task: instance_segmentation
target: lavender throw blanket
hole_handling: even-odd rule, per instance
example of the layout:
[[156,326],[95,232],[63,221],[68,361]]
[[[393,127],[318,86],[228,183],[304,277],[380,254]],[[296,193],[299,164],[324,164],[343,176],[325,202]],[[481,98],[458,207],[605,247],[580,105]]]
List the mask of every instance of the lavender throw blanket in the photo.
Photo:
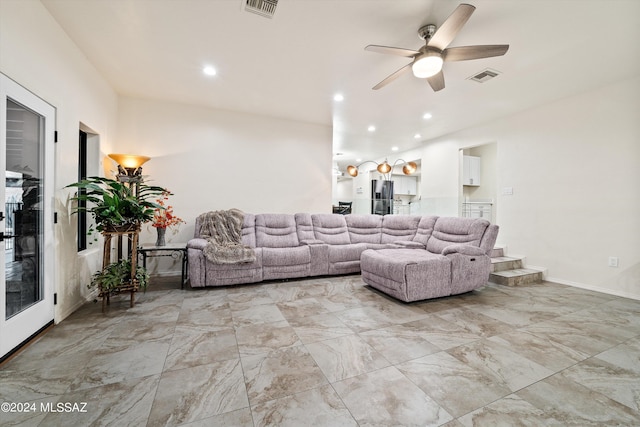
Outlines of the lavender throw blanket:
[[242,227],[244,216],[243,212],[237,209],[232,209],[224,211],[212,211],[200,215],[200,237],[208,241],[203,253],[210,262],[217,264],[231,264],[255,262],[256,258],[254,250],[250,247],[242,244]]

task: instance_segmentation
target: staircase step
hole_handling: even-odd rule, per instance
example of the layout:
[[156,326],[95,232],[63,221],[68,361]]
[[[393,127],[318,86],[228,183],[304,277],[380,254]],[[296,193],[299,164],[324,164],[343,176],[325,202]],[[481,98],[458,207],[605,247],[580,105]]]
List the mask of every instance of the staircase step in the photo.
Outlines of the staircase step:
[[491,271],[494,272],[507,271],[505,270],[523,269],[522,259],[518,258],[508,257],[503,256],[501,257],[495,257],[491,258],[492,268],[491,266]]
[[508,286],[516,286],[528,284],[541,283],[543,279],[542,272],[537,270],[522,268],[515,269],[491,273],[489,281],[498,284]]

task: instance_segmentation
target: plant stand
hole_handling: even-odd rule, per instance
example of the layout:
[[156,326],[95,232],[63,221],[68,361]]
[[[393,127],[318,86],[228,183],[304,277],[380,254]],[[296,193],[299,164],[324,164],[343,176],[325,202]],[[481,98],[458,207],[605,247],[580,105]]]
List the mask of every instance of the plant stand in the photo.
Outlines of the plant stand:
[[102,286],[99,287],[99,295],[102,299],[102,310],[104,313],[106,305],[110,305],[110,296],[126,292],[130,292],[130,307],[134,307],[135,303],[134,294],[138,291],[139,285],[138,281],[135,277],[138,257],[137,252],[140,229],[140,224],[134,224],[124,227],[101,231],[104,237],[103,260],[103,270],[112,263],[111,258],[114,240],[117,246],[116,249],[117,253],[115,262],[123,260],[123,245],[126,240],[127,246],[127,251],[126,256],[130,259],[131,265],[130,277],[127,282],[115,289],[102,289]]

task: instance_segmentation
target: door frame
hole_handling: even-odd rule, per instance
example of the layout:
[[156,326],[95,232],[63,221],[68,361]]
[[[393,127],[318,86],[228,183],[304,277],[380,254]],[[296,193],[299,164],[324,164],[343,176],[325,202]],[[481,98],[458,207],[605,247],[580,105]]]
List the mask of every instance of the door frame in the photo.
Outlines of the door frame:
[[[0,127],[1,151],[6,150],[6,141],[7,97],[44,118],[44,136],[41,165],[43,169],[43,193],[42,197],[43,213],[42,270],[40,278],[42,282],[42,299],[26,309],[6,320],[6,282],[4,270],[0,278],[0,361],[5,359],[42,330],[54,322],[55,310],[54,304],[55,282],[55,240],[54,229],[55,149],[56,111],[55,107],[0,72]],[[6,156],[0,157],[0,168],[4,176],[6,169]],[[0,251],[0,264],[5,270],[5,251],[3,246]],[[4,200],[4,183],[2,183],[2,195]]]

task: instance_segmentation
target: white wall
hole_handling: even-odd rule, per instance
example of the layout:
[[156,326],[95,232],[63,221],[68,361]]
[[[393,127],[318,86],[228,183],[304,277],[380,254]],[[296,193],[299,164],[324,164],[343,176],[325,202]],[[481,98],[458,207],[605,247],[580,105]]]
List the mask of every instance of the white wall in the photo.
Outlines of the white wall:
[[333,202],[336,206],[340,202],[353,202],[354,196],[353,179],[349,178],[345,178],[337,182],[334,193]]
[[[439,215],[457,215],[458,149],[497,141],[497,183],[498,189],[496,221],[501,227],[497,242],[507,244],[510,253],[526,255],[529,264],[547,268],[549,280],[640,299],[640,160],[640,122],[637,115],[640,108],[640,78],[635,78],[514,115],[485,125],[472,128],[430,141],[422,149],[422,203],[427,202],[426,212]],[[619,256],[619,268],[607,267],[608,256]],[[500,195],[500,188],[513,187],[513,196]]]
[[[167,234],[168,240],[184,241],[193,236],[195,218],[206,211],[236,208],[252,213],[331,212],[332,164],[332,132],[330,127],[227,111],[164,102],[121,97],[119,103],[119,130],[115,151],[145,155],[153,158],[143,166],[144,175],[149,175],[148,183],[165,187],[175,194],[169,198],[175,214],[188,222],[181,226],[177,235]],[[141,237],[142,241],[155,241],[152,232],[146,231]]]
[[459,177],[460,163],[459,149],[462,145],[454,140],[441,140],[436,143],[428,143],[423,147],[421,155],[421,185],[420,189],[421,199],[421,209],[423,214],[443,216],[458,216],[459,210],[459,203],[460,181]]
[[61,188],[77,180],[78,148],[78,132],[81,121],[99,133],[103,147],[109,147],[115,130],[117,115],[117,95],[62,30],[40,2],[29,1],[0,1],[0,71],[45,100],[56,108],[56,121],[59,139],[56,149],[55,195],[59,221],[56,227],[56,264],[55,291],[58,295],[58,304],[55,311],[55,319],[58,323],[83,303],[90,296],[86,287],[90,274],[100,267],[101,257],[98,249],[89,250],[79,256],[76,250],[76,218],[69,216],[68,191]]

